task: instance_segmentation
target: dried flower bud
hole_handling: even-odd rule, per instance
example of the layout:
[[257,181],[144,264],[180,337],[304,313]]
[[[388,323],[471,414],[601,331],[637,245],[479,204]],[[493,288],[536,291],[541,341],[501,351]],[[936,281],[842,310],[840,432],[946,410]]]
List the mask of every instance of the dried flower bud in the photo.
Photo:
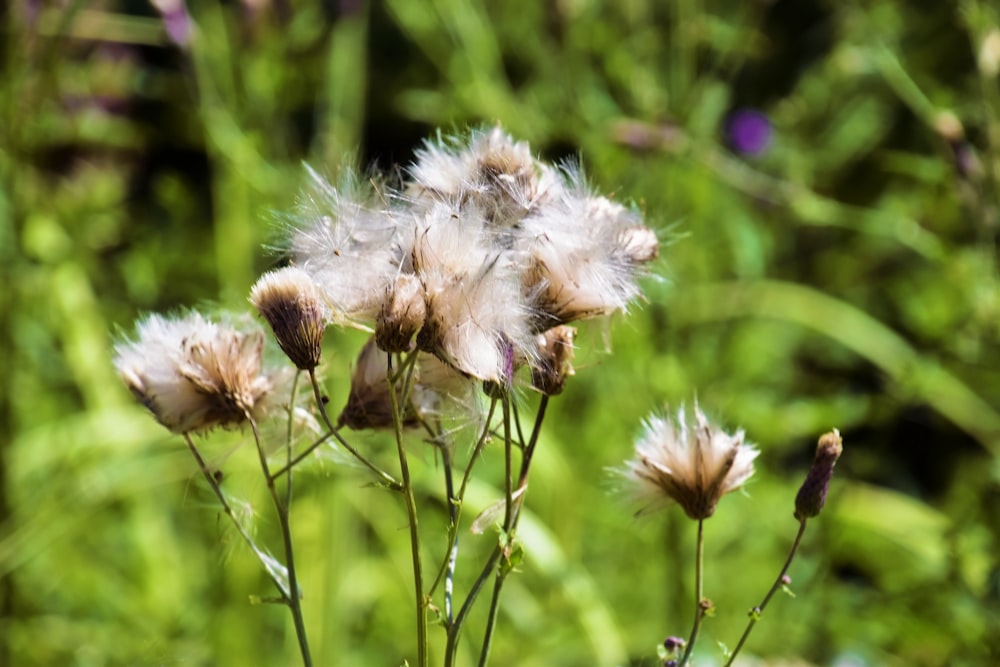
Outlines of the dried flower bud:
[[414,274],[401,274],[388,290],[387,296],[376,322],[375,339],[379,348],[388,352],[403,352],[411,349],[413,336],[420,330],[424,323],[426,315],[426,306],[421,281]]
[[571,327],[561,325],[548,330],[536,337],[538,344],[538,358],[531,366],[532,380],[532,386],[544,394],[550,396],[558,395],[563,391],[567,378],[575,373],[572,364],[574,352],[573,342],[577,331]]
[[309,275],[297,267],[286,267],[263,275],[252,288],[249,300],[269,324],[281,348],[293,363],[301,370],[311,370],[320,364],[322,339],[326,320],[326,313],[321,301],[319,290]]
[[359,352],[352,378],[348,401],[339,417],[339,424],[357,430],[369,428],[375,429],[392,427],[393,423],[392,404],[388,386],[388,355],[376,346],[374,338],[370,338]]
[[126,385],[163,426],[175,433],[201,432],[215,427],[239,425],[254,413],[272,389],[272,380],[261,372],[263,340],[263,332],[259,330],[245,332],[228,325],[211,322],[195,312],[181,319],[169,319],[155,314],[139,323],[137,340],[116,343],[114,364]]
[[825,503],[830,482],[835,465],[843,450],[842,440],[838,430],[834,430],[820,437],[812,466],[809,471],[805,480],[798,492],[795,502],[795,517],[801,521],[819,515]]

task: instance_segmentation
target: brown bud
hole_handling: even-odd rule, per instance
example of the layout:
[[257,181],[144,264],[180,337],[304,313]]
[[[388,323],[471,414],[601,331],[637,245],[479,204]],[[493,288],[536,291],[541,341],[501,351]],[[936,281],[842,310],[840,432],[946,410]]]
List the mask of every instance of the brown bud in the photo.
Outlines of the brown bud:
[[561,325],[550,329],[537,336],[538,359],[532,365],[532,386],[542,393],[549,396],[557,395],[563,391],[567,378],[574,373],[572,362],[574,354],[573,342],[577,331],[571,327]]
[[404,274],[399,276],[390,288],[377,319],[375,331],[375,341],[379,348],[388,352],[403,352],[411,349],[413,336],[423,326],[426,315],[426,305],[424,300],[423,289],[419,279],[414,274]]
[[321,357],[321,344],[326,321],[326,313],[321,301],[318,288],[306,272],[296,267],[287,267],[263,275],[252,288],[249,300],[269,324],[281,348],[295,365],[302,370],[310,370],[319,365]]
[[809,471],[805,480],[799,490],[795,502],[795,517],[800,521],[817,516],[823,508],[835,465],[843,450],[842,440],[838,430],[834,429],[820,437],[812,466]]

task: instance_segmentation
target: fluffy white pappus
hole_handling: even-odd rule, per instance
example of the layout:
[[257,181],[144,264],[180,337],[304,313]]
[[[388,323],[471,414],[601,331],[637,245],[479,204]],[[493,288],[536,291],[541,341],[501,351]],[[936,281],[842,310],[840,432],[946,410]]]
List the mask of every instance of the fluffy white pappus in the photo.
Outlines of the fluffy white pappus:
[[481,397],[484,395],[478,390],[480,384],[431,354],[419,353],[415,380],[411,397],[412,407],[421,419],[446,422],[455,430],[480,423],[483,417]]
[[427,142],[417,153],[417,161],[409,168],[410,182],[407,193],[418,206],[424,202],[447,201],[462,206],[470,204],[481,210],[489,224],[504,227],[514,226],[560,186],[560,180],[550,167],[533,158],[527,142],[517,142],[498,127],[473,131],[468,136]]
[[604,197],[590,196],[580,182],[579,176],[571,172],[568,178],[572,181],[558,205],[547,206],[523,222],[522,244],[528,256],[524,277],[524,285],[538,313],[537,329],[543,330],[549,327],[626,310],[629,304],[642,295],[637,280],[644,264],[657,256],[658,241],[654,232],[643,226],[640,216],[633,211]]
[[238,329],[231,325],[211,322],[196,312],[178,319],[171,319],[155,314],[138,323],[136,340],[116,343],[114,364],[124,382],[132,392],[152,413],[160,423],[175,433],[202,432],[217,426],[237,425],[263,409],[273,386],[272,379],[262,372],[263,331],[258,328]]
[[690,422],[683,406],[679,409],[675,420],[659,415],[650,416],[646,421],[643,433],[635,445],[635,457],[628,463],[624,475],[634,483],[636,495],[648,503],[645,512],[674,503],[679,504],[690,518],[698,520],[711,516],[722,496],[743,486],[754,472],[754,461],[759,454],[757,449],[744,441],[742,429],[731,435],[709,421],[696,405],[694,411],[694,423]]
[[425,324],[416,337],[419,349],[433,354],[462,373],[483,380],[508,384],[512,378],[515,351],[531,350],[530,313],[522,293],[519,265],[512,254],[496,248],[483,220],[467,211],[457,213],[448,206],[437,206],[429,212],[417,235],[413,251],[413,268],[423,287],[426,306]]
[[310,183],[300,208],[299,219],[304,223],[293,229],[288,244],[292,260],[310,275],[319,287],[335,321],[344,324],[371,320],[378,314],[387,287],[391,282],[405,256],[403,226],[410,217],[393,209],[388,200],[381,201],[373,188],[366,190],[355,184],[348,183],[338,191],[314,171],[309,169]]

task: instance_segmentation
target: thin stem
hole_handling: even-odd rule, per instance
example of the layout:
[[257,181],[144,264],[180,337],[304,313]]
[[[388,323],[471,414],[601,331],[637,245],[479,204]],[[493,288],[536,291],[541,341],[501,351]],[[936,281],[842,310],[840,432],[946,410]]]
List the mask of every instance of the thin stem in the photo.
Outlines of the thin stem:
[[272,473],[272,477],[276,480],[289,471],[308,456],[319,447],[330,439],[335,434],[328,432],[319,438],[299,454],[292,458],[290,450],[288,463]]
[[493,550],[490,556],[476,580],[470,589],[469,593],[447,634],[445,654],[445,667],[452,667],[455,659],[460,630],[487,579],[497,565],[502,551],[499,543]]
[[451,558],[456,546],[458,537],[458,526],[460,522],[462,506],[466,489],[470,476],[471,468],[488,439],[490,432],[489,425],[492,419],[496,404],[495,398],[490,404],[482,432],[474,447],[470,460],[463,475],[463,479],[459,489],[457,495],[451,494],[450,504],[454,509],[454,515],[449,531],[448,550],[439,568],[433,584],[428,591],[429,596],[433,594],[443,577],[446,576]]
[[[286,483],[285,506],[290,507],[292,496],[292,476],[290,471],[292,466],[292,445],[294,418],[293,420],[295,403],[301,371],[297,370],[294,377],[290,393],[288,408],[288,419],[286,433],[286,442],[285,446],[286,454],[286,464],[281,471],[289,471],[288,478]],[[276,475],[271,474],[271,478],[276,480]]]
[[[284,596],[292,615],[304,667],[311,667],[312,663],[301,607],[301,599],[294,560],[294,551],[292,542],[288,501],[283,502],[277,492],[273,477],[270,472],[259,430],[256,422],[251,415],[246,415],[252,430],[262,470],[279,519],[279,525],[282,537],[289,583],[289,590]],[[285,497],[290,500],[292,476],[290,471],[287,477],[288,490]]]
[[[510,551],[513,546],[513,521],[514,517],[513,496],[512,437],[510,395],[509,391],[504,391],[501,400],[503,416],[504,449],[505,465],[505,507],[502,539],[504,560],[509,559]],[[499,608],[499,599],[503,584],[510,569],[501,564],[497,569],[494,587],[490,602],[486,627],[480,654],[479,667],[485,667],[488,661]]]
[[427,667],[427,628],[424,597],[417,510],[403,437],[403,418],[395,386],[391,378],[391,368],[390,366],[387,380],[393,415],[394,429],[400,468],[402,487],[408,518],[412,556],[418,649],[418,667]]
[[453,595],[454,581],[458,552],[458,538],[457,534],[458,516],[458,507],[454,494],[454,485],[452,467],[451,452],[447,443],[441,443],[442,462],[450,521],[449,532],[451,536],[449,552],[447,557],[444,584],[444,600],[446,624],[450,626],[453,620]]
[[698,524],[696,548],[695,598],[695,613],[691,632],[682,657],[679,663],[679,667],[683,667],[688,662],[697,638],[701,623],[706,611],[703,605],[703,531],[704,519],[699,519]]
[[[309,369],[309,375],[314,395],[321,417],[332,435],[338,442],[344,448],[359,461],[379,477],[391,488],[401,491],[401,484],[389,474],[381,469],[361,454],[340,435],[339,428],[334,426],[326,410],[326,400],[322,395],[314,369]],[[395,405],[395,394],[390,391],[394,403]],[[317,447],[320,443],[315,443],[313,448]]]
[[262,552],[237,517],[215,477],[204,460],[189,434],[185,433],[183,437],[196,461],[201,472],[218,499],[226,516],[230,518],[240,535],[258,558],[268,573],[283,599],[285,595],[284,588],[281,582],[274,577],[267,563],[262,557]]
[[725,665],[727,667],[731,665],[744,645],[771,598],[783,586],[783,580],[799,547],[807,525],[807,519],[803,518],[800,522],[797,534],[785,563],[771,587],[759,605],[751,610],[749,622],[739,641]]

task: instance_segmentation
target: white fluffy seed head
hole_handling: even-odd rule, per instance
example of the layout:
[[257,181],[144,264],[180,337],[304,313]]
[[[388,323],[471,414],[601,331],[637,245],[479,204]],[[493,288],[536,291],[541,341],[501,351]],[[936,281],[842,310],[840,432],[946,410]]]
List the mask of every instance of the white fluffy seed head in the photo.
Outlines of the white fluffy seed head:
[[496,248],[481,216],[470,210],[458,211],[440,204],[429,211],[418,233],[413,252],[413,268],[423,287],[426,306],[426,318],[416,340],[420,349],[435,355],[464,374],[483,380],[506,384],[511,381],[513,350],[530,350],[529,312],[524,302],[517,262],[512,261],[512,255]]
[[339,191],[310,169],[311,182],[303,201],[299,217],[303,222],[292,231],[288,248],[293,262],[308,273],[319,287],[334,319],[344,324],[373,319],[379,311],[386,289],[396,274],[403,257],[400,241],[401,227],[400,216],[372,189],[348,182]]
[[517,142],[499,128],[472,132],[464,142],[461,138],[425,143],[424,148],[417,152],[417,161],[410,169],[411,183],[407,193],[417,202],[432,202],[447,201],[461,206],[470,205],[480,210],[489,224],[502,228],[513,226],[537,206],[559,182],[550,168],[533,158],[527,142]]
[[690,518],[700,520],[711,516],[722,496],[741,487],[754,472],[754,461],[760,452],[745,441],[742,429],[731,435],[709,421],[696,405],[694,423],[690,422],[683,407],[678,411],[675,421],[666,416],[654,415],[646,420],[644,432],[635,445],[635,457],[628,462],[624,474],[633,483],[637,497],[646,502],[646,512],[672,503],[678,503]]
[[388,382],[388,354],[377,347],[374,337],[368,340],[359,352],[352,377],[349,398],[339,417],[339,424],[344,425],[356,430],[387,428],[393,426],[392,402]]
[[658,243],[655,233],[642,225],[640,217],[634,212],[603,197],[589,196],[578,173],[570,172],[565,195],[558,204],[546,208],[524,221],[524,247],[528,256],[527,265],[523,275],[525,292],[530,295],[537,317],[535,328],[541,331],[555,325],[624,311],[641,293],[636,281],[644,264],[657,257]]
[[548,396],[560,394],[563,390],[568,377],[574,374],[572,363],[574,355],[573,343],[576,333],[576,329],[561,324],[537,335],[536,334],[537,356],[531,367],[532,385],[535,389]]
[[260,409],[272,387],[272,380],[262,373],[263,332],[256,328],[238,329],[232,325],[211,322],[196,312],[181,318],[171,319],[155,314],[138,323],[136,340],[126,340],[116,344],[114,364],[125,384],[163,426],[176,433],[202,432],[218,426],[233,426],[241,423]]

